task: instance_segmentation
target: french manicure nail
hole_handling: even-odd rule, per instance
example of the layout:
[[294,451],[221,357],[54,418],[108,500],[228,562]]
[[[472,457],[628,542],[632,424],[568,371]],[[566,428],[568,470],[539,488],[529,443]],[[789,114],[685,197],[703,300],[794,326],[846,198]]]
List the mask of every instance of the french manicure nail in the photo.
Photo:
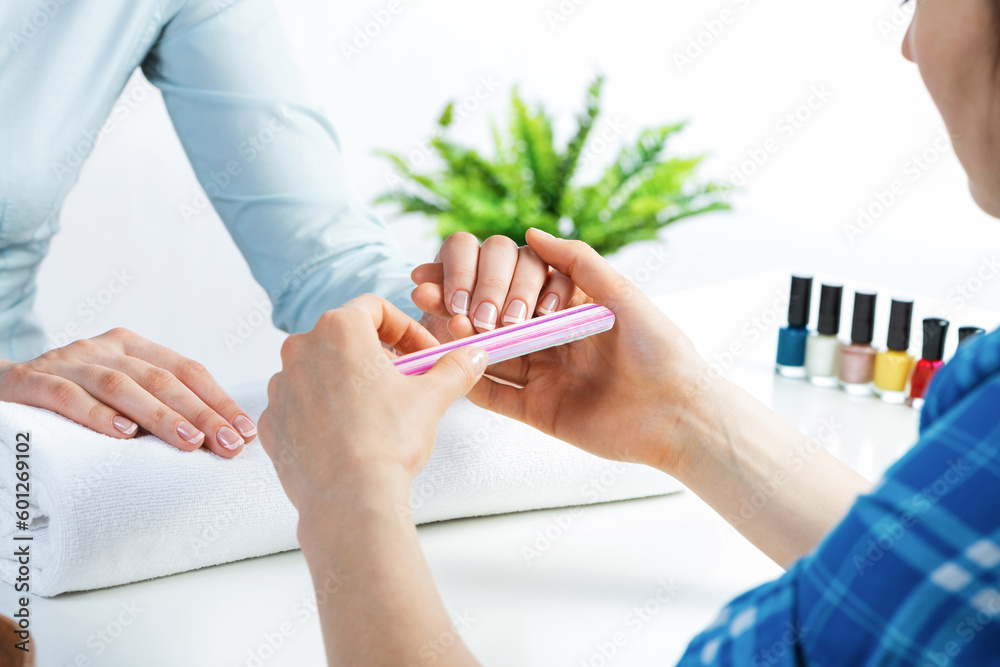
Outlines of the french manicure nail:
[[453,295],[452,304],[453,313],[457,315],[468,315],[468,311],[470,303],[470,293],[464,290],[460,290]]
[[527,315],[527,306],[522,300],[514,300],[509,304],[503,319],[503,323],[506,325],[518,324],[524,321]]
[[191,444],[197,444],[204,438],[204,434],[191,424],[185,421],[182,421],[177,424],[176,430],[178,434],[182,439]]
[[538,312],[544,315],[548,315],[556,310],[558,306],[558,296],[554,293],[548,293],[538,305]]
[[480,329],[491,330],[495,328],[497,320],[497,308],[491,303],[483,301],[477,309],[473,321],[474,326]]
[[221,426],[217,432],[217,440],[227,449],[233,450],[244,444],[244,440],[232,429],[227,426]]
[[257,434],[257,430],[250,419],[243,415],[239,415],[232,421],[235,427],[244,438],[248,438]]
[[126,435],[132,435],[137,429],[137,424],[126,418],[120,415],[116,415],[112,420],[114,427],[119,431]]
[[466,349],[476,373],[480,374],[485,371],[488,364],[488,359],[487,354],[483,349],[472,347],[466,348]]

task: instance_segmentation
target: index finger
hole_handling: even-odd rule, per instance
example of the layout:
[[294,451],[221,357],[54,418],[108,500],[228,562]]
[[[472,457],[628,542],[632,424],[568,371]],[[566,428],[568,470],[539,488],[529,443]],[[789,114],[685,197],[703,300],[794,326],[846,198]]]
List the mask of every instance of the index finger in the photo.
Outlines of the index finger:
[[364,294],[346,303],[342,308],[362,311],[370,317],[380,341],[404,354],[421,350],[438,345],[439,341],[421,325],[385,299],[372,294]]
[[560,239],[536,228],[530,228],[525,236],[529,245],[543,261],[571,280],[578,287],[597,302],[610,307],[611,303],[620,304],[639,291],[634,284],[615,270],[612,266],[591,247],[580,241]]
[[445,273],[443,263],[439,262],[432,262],[419,265],[412,270],[411,275],[411,280],[418,285],[423,283],[432,282],[443,286]]
[[222,387],[202,364],[136,334],[123,332],[118,335],[124,353],[169,371],[208,406],[239,432],[246,443],[256,438],[257,428],[246,412]]

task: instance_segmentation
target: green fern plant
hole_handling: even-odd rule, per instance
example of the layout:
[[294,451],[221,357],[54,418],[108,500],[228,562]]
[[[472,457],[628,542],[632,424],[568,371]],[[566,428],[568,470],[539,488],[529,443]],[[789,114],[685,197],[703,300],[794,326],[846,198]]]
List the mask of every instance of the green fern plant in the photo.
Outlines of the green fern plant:
[[395,164],[398,186],[376,198],[376,202],[397,204],[403,213],[418,212],[435,218],[441,239],[457,231],[470,232],[482,240],[491,235],[505,235],[523,245],[527,228],[536,227],[561,237],[582,240],[606,255],[632,242],[654,239],[661,228],[682,218],[727,208],[728,186],[697,180],[696,173],[703,156],[673,157],[665,155],[668,140],[684,128],[685,122],[642,130],[634,144],[625,146],[596,183],[576,184],[573,180],[599,113],[603,77],[598,77],[589,87],[584,111],[577,116],[577,128],[561,151],[555,146],[551,117],[542,105],[528,106],[514,87],[511,97],[511,119],[504,133],[493,123],[494,155],[490,158],[446,138],[453,123],[453,104],[447,105],[438,122],[439,128],[430,144],[436,153],[438,165],[425,173],[416,172],[402,155],[383,151],[377,152]]

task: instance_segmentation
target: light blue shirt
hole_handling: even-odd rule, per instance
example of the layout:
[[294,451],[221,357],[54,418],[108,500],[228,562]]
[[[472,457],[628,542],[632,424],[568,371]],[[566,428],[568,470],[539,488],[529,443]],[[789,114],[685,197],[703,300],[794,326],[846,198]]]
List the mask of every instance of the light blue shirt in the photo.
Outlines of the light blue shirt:
[[[274,325],[291,333],[311,329],[321,313],[365,291],[382,295],[412,315],[418,315],[409,297],[412,286],[407,265],[385,228],[352,189],[335,130],[313,102],[289,52],[272,0],[6,0],[0,7],[0,359],[27,360],[47,349],[46,337],[33,310],[36,272],[58,227],[60,208],[106,123],[115,122],[114,103],[137,66],[161,90],[171,118],[196,175],[259,282],[272,299]],[[178,224],[209,204],[194,197],[178,209]]]

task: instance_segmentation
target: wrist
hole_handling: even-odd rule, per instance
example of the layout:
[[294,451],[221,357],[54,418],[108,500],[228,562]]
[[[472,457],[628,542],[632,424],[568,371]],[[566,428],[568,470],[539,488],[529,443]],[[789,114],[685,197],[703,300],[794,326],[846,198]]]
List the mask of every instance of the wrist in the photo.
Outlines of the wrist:
[[340,475],[330,481],[323,493],[314,495],[298,503],[298,534],[300,545],[304,551],[309,551],[313,546],[324,544],[328,533],[342,540],[341,526],[359,521],[369,524],[392,522],[413,525],[410,510],[410,492],[413,476],[400,462],[385,462],[377,465],[371,464],[349,468]]
[[716,449],[717,442],[725,439],[726,428],[725,423],[730,411],[734,409],[733,385],[705,364],[692,372],[684,386],[683,400],[669,401],[675,407],[668,416],[656,453],[656,458],[648,464],[683,482],[707,455]]

